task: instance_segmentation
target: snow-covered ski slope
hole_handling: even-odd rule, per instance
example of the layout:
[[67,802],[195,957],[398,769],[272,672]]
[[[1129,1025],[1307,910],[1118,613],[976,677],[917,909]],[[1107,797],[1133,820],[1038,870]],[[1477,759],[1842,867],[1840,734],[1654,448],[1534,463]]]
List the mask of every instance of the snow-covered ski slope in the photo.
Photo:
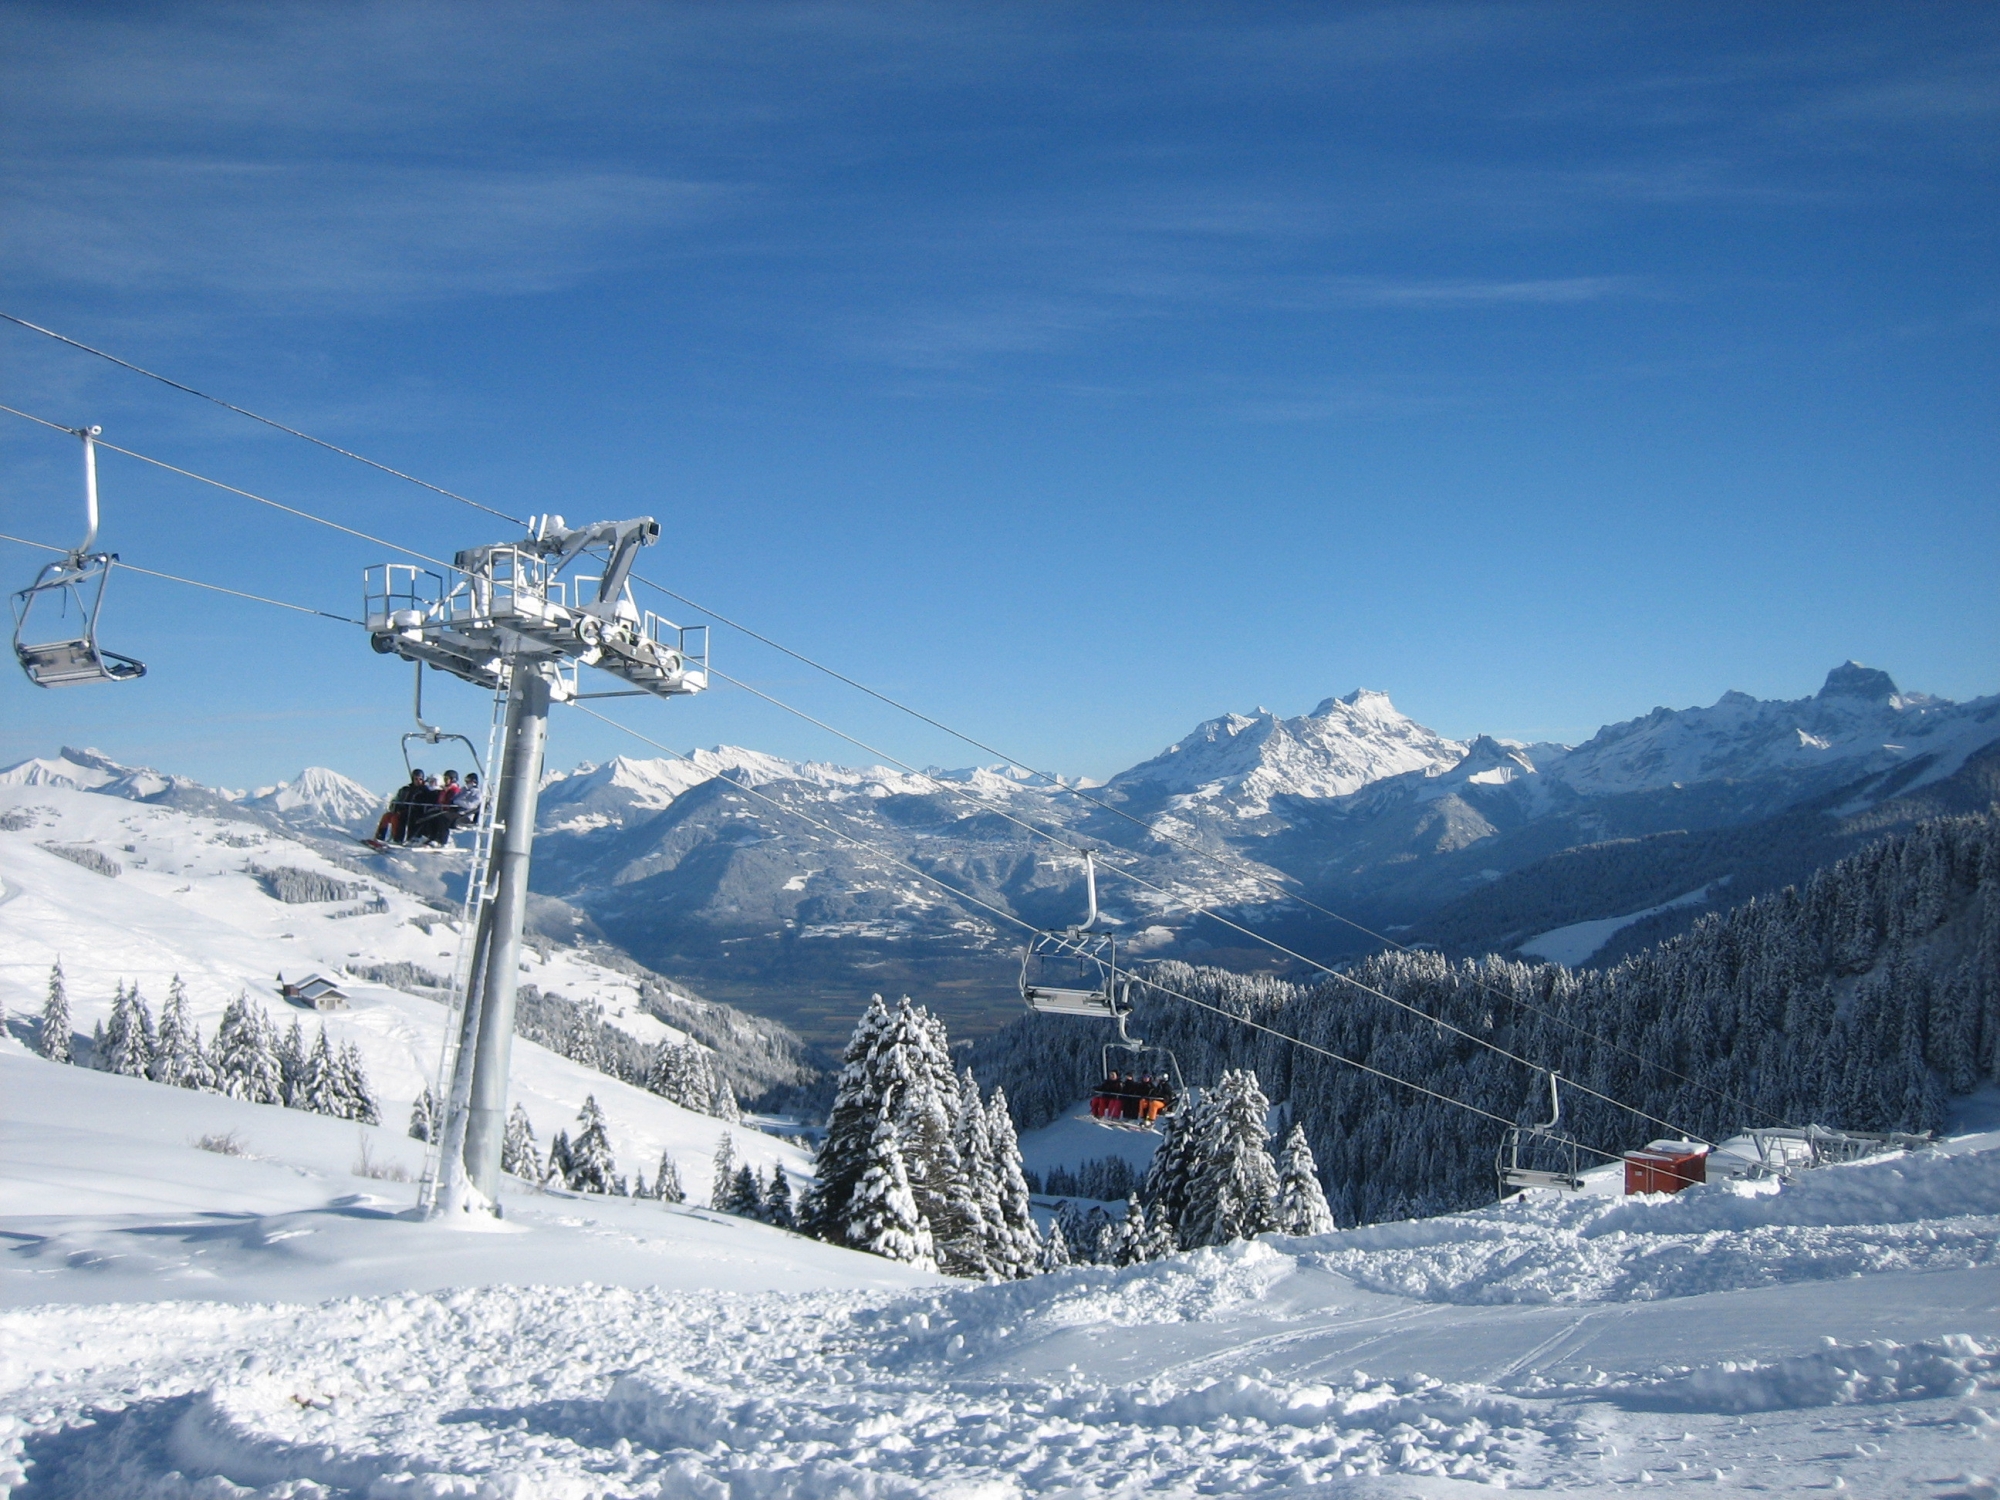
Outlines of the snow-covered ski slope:
[[[2000,1132],[1960,1137],[1938,1152],[1828,1170],[1783,1188],[1699,1187],[1675,1199],[1539,1201],[1298,1241],[1270,1240],[1120,1270],[1076,1269],[1005,1285],[952,1284],[725,1216],[646,1203],[509,1192],[509,1233],[465,1236],[397,1219],[398,1188],[354,1176],[365,1132],[345,1123],[52,1065],[0,1043],[0,1481],[26,1497],[576,1496],[829,1497],[1200,1494],[1438,1496],[1527,1487],[1597,1495],[1668,1485],[1717,1492],[1991,1496],[2000,1466]],[[232,1131],[250,1155],[218,1156],[189,1142]],[[379,1131],[376,1159],[405,1160],[415,1146]]]
[[[0,1001],[22,1037],[32,1034],[54,962],[63,964],[74,1029],[86,1036],[110,1011],[116,985],[135,982],[156,1014],[174,974],[183,980],[204,1039],[212,1038],[222,1011],[240,991],[262,1000],[280,1028],[298,1016],[310,1041],[323,1022],[334,1045],[350,1039],[359,1046],[386,1125],[400,1130],[418,1093],[435,1076],[446,1011],[441,1001],[343,976],[342,967],[404,963],[449,977],[459,944],[454,917],[389,884],[337,864],[305,843],[242,822],[51,785],[0,785]],[[672,1150],[684,1182],[704,1185],[723,1125],[516,1037],[511,1072],[514,1099],[525,1108],[544,1147],[557,1129],[572,1129],[586,1095],[594,1094],[607,1115],[618,1172],[655,1171],[663,1150]],[[647,1042],[687,1038],[642,1010],[633,978],[557,947],[527,957],[522,978],[578,1001],[600,1001],[607,1019]],[[321,874],[360,888],[352,899],[287,904],[273,897],[251,871],[286,867]],[[348,1008],[323,1015],[297,1010],[277,997],[279,973],[294,981],[318,971],[330,975],[351,999]],[[780,1162],[795,1176],[810,1169],[804,1153],[773,1138],[738,1128],[740,1157],[765,1170]],[[95,853],[119,868],[114,877],[51,848]]]

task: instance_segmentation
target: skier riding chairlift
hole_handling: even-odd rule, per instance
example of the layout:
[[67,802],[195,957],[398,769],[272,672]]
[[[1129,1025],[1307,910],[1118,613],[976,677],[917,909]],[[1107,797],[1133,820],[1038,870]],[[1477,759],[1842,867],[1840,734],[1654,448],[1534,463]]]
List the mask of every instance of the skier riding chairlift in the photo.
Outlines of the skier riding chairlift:
[[[15,622],[13,644],[17,660],[32,683],[44,687],[131,681],[145,675],[146,665],[133,658],[102,649],[97,640],[97,627],[110,572],[118,554],[90,551],[100,525],[94,443],[102,428],[93,426],[74,430],[83,443],[87,532],[77,548],[42,567],[32,584],[13,595]],[[64,618],[74,603],[79,623],[61,638],[33,640],[29,622],[46,616],[52,603],[59,603]]]
[[442,730],[424,720],[422,698],[423,662],[415,662],[414,715],[418,728],[401,736],[401,751],[410,778],[393,796],[372,837],[360,841],[381,853],[392,844],[414,849],[441,849],[450,847],[450,835],[459,828],[478,823],[482,798],[478,773],[468,771],[463,787],[458,784],[456,771],[446,771],[447,784],[436,786],[410,759],[411,741],[434,745],[453,739],[465,746],[475,766],[480,761],[476,748],[466,736]]
[[[1154,1131],[1180,1107],[1187,1093],[1173,1052],[1129,1036],[1126,1019],[1132,1011],[1131,981],[1120,974],[1114,935],[1096,929],[1099,920],[1093,851],[1084,851],[1087,899],[1086,919],[1080,926],[1038,932],[1024,948],[1019,986],[1023,1002],[1034,1012],[1116,1022],[1119,1039],[1104,1048],[1101,1081],[1091,1095],[1087,1120],[1107,1128]],[[1113,1053],[1130,1054],[1126,1062],[1115,1068]]]

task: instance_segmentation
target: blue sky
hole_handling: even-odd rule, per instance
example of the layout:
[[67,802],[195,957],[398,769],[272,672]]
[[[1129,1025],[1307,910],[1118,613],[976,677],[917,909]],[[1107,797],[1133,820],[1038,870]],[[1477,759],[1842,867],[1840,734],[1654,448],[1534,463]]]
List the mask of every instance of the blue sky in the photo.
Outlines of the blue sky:
[[[1658,705],[1808,693],[1847,656],[1952,698],[2000,691],[1994,233],[2000,13],[1989,6],[362,5],[73,6],[0,5],[0,306],[509,511],[662,518],[651,576],[1045,766],[1099,777],[1153,753],[1206,716],[1265,705],[1290,714],[1364,684],[1445,733],[1574,739]],[[152,663],[141,684],[54,692],[0,685],[0,758],[82,743],[233,786],[269,782],[316,762],[386,785],[406,719],[407,677],[349,628],[124,576],[107,607],[105,641]],[[0,400],[434,553],[503,538],[503,525],[14,328],[1,328]],[[347,613],[375,549],[106,455],[104,543],[134,562]],[[964,765],[973,754],[720,630],[717,664],[912,761]],[[617,710],[660,740],[854,760],[861,754],[737,691]],[[74,441],[0,417],[0,531],[70,542],[79,498]],[[555,722],[554,764],[645,749],[572,715]],[[484,712],[464,689],[439,695],[467,727]],[[25,582],[31,556],[0,545],[0,566]]]

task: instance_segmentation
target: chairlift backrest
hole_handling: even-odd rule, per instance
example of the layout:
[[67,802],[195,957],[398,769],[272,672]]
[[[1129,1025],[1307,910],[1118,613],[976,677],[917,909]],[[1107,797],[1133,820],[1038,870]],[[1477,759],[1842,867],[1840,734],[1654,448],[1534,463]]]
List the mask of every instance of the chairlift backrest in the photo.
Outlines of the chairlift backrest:
[[[86,532],[78,546],[65,556],[44,566],[30,585],[14,595],[14,651],[24,672],[37,686],[52,687],[111,681],[132,681],[146,674],[144,664],[133,658],[102,649],[97,640],[97,624],[115,554],[91,551],[99,526],[94,440],[102,429],[91,427],[76,430],[84,449]],[[43,623],[53,608],[65,620],[74,605],[76,622],[63,633],[50,634]]]

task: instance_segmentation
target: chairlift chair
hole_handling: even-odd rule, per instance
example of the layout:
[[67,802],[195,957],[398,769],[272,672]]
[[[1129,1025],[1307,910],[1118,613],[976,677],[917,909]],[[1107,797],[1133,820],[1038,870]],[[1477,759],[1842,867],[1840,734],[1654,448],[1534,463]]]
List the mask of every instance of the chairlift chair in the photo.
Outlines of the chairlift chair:
[[1024,949],[1019,984],[1021,996],[1028,1008],[1039,1013],[1121,1021],[1130,1008],[1129,983],[1120,977],[1114,935],[1095,930],[1099,917],[1096,894],[1093,851],[1084,851],[1088,910],[1084,923],[1075,927],[1037,932]]
[[1114,935],[1096,928],[1099,919],[1093,851],[1084,851],[1087,903],[1086,919],[1079,926],[1038,932],[1024,948],[1019,989],[1027,1008],[1037,1013],[1115,1022],[1119,1038],[1104,1047],[1101,1079],[1108,1082],[1114,1069],[1114,1053],[1127,1054],[1130,1060],[1121,1065],[1121,1072],[1152,1076],[1165,1095],[1142,1096],[1099,1089],[1093,1093],[1089,1115],[1079,1117],[1107,1128],[1152,1131],[1180,1108],[1189,1095],[1173,1052],[1130,1036],[1126,1022],[1132,1010],[1131,982],[1119,969]]
[[[1088,1115],[1078,1117],[1108,1129],[1156,1133],[1163,1121],[1173,1117],[1190,1095],[1172,1050],[1127,1037],[1120,1017],[1121,1040],[1107,1044],[1102,1051],[1101,1082],[1091,1097]],[[1123,1088],[1114,1090],[1109,1086],[1114,1069],[1121,1071]],[[1132,1081],[1141,1080],[1141,1091],[1132,1091]]]
[[[13,595],[15,623],[13,642],[16,658],[31,682],[43,687],[129,681],[145,676],[146,666],[137,659],[103,649],[97,641],[98,622],[111,569],[117,561],[117,554],[91,551],[99,526],[94,440],[102,430],[95,426],[74,431],[83,442],[87,531],[77,548],[44,566],[29,586]],[[52,610],[65,621],[73,604],[77,622],[63,633],[38,639]]]
[[1511,1190],[1535,1188],[1575,1191],[1582,1189],[1579,1165],[1580,1144],[1571,1136],[1558,1131],[1561,1115],[1558,1074],[1550,1071],[1551,1120],[1533,1125],[1511,1127],[1504,1135],[1495,1157],[1500,1198],[1505,1199]]
[[[402,734],[400,744],[407,778],[414,778],[417,769],[411,754],[412,741],[434,746],[449,741],[457,741],[466,747],[469,768],[477,772],[481,767],[480,755],[474,743],[465,735],[443,730],[424,719],[422,698],[423,660],[414,662],[415,678],[413,715],[419,728]],[[448,832],[443,844],[433,845],[411,841],[406,835],[405,842],[394,846],[405,852],[422,852],[425,848],[446,849],[451,847]],[[361,841],[373,847],[380,847],[374,839]],[[481,787],[482,798],[489,794],[489,789]]]

